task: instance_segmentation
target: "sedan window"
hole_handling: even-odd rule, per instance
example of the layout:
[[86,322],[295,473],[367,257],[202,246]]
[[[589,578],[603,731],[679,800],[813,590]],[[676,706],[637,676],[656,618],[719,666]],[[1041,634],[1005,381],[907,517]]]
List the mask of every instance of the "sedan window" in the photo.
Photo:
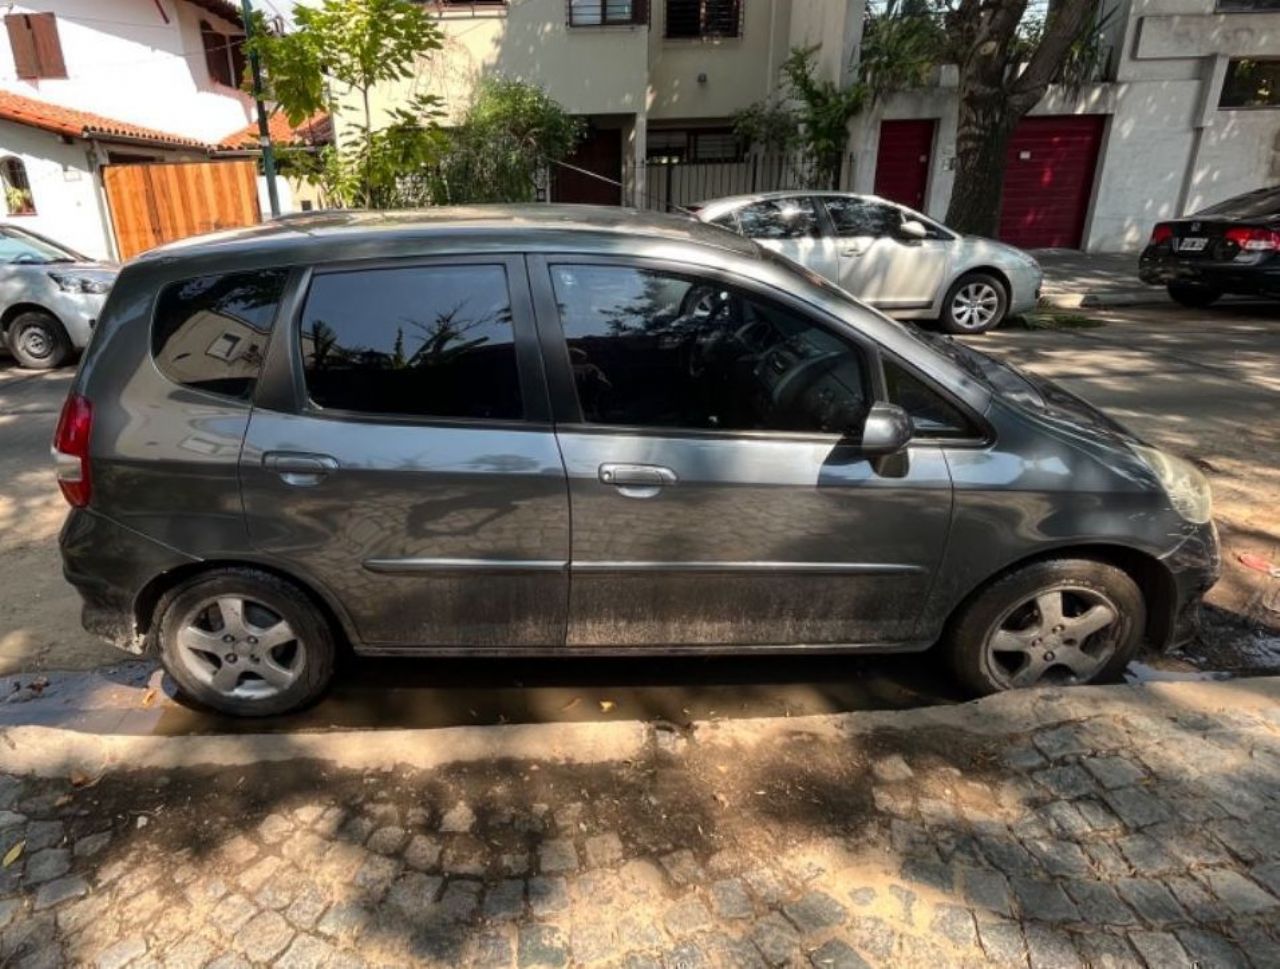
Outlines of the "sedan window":
[[0,263],[20,265],[25,264],[36,264],[65,263],[77,261],[76,254],[38,237],[8,232],[0,233]]
[[886,204],[856,197],[825,197],[823,201],[835,227],[837,235],[843,237],[881,237],[895,234],[903,222],[901,210]]
[[1259,218],[1280,215],[1280,185],[1271,188],[1261,189],[1232,198],[1204,209],[1194,214],[1191,218],[1213,217],[1235,219]]
[[863,356],[855,345],[806,317],[711,280],[617,266],[558,266],[552,267],[553,283],[583,416],[588,423],[652,428],[843,433],[860,424],[869,404]]
[[765,200],[745,206],[737,211],[738,222],[743,235],[755,239],[789,239],[814,237],[822,235],[817,212],[812,200],[807,197],[790,198]]

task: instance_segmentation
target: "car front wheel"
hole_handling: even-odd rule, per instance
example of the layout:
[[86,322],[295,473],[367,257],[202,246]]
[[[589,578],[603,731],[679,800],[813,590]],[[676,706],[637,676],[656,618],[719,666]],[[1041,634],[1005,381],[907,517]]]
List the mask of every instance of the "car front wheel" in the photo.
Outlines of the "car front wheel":
[[162,664],[184,694],[202,705],[234,716],[264,716],[284,713],[302,707],[320,695],[332,677],[335,655],[334,635],[327,620],[301,590],[274,575],[251,569],[229,568],[206,573],[179,589],[165,604],[158,628]]
[[948,291],[944,301],[941,325],[948,332],[956,334],[977,334],[993,329],[1003,321],[1008,309],[1008,294],[1003,284],[993,276],[983,273],[970,273],[959,278]]
[[71,354],[72,348],[70,340],[58,319],[45,311],[33,310],[18,315],[9,326],[8,341],[11,352],[22,368],[37,370],[50,370],[61,366]]
[[1218,300],[1222,295],[1221,291],[1209,287],[1187,284],[1170,283],[1167,288],[1170,298],[1181,305],[1191,308],[1204,308]]
[[1136,584],[1124,571],[1104,563],[1073,558],[1033,563],[994,582],[971,599],[952,623],[949,642],[953,667],[965,686],[979,696],[1018,688],[1116,681],[1141,645],[1146,619],[1145,599]]

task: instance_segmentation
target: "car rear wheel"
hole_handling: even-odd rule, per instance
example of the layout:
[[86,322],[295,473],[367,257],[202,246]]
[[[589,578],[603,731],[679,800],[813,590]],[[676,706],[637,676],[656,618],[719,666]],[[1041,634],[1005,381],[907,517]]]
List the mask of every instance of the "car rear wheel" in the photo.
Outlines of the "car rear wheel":
[[185,695],[205,706],[234,716],[268,716],[296,710],[317,698],[332,678],[335,655],[334,631],[302,590],[273,575],[255,569],[219,569],[196,578],[168,599],[158,626],[162,665]]
[[948,332],[958,334],[973,334],[985,332],[996,327],[1003,321],[1008,309],[1008,295],[1003,284],[996,277],[983,273],[970,273],[957,280],[948,291],[944,301],[941,325]]
[[1204,308],[1218,300],[1222,295],[1221,291],[1209,287],[1189,284],[1170,283],[1167,288],[1170,298],[1181,305],[1191,308]]
[[1118,678],[1140,647],[1146,620],[1145,600],[1135,582],[1122,570],[1104,563],[1073,558],[1035,563],[1003,577],[979,593],[962,610],[951,627],[950,646],[953,666],[962,683],[977,696],[1025,687],[1108,682]]
[[8,332],[8,342],[11,352],[22,368],[37,370],[54,369],[62,365],[70,355],[72,349],[70,340],[58,319],[51,314],[40,310],[32,310],[18,315],[11,323]]

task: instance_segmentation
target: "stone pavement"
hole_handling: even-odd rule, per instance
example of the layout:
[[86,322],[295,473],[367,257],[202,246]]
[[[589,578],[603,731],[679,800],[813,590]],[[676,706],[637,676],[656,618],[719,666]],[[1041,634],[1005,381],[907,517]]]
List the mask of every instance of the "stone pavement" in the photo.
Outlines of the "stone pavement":
[[[919,711],[697,723],[682,730],[604,723],[579,751],[562,747],[572,725],[246,738],[95,738],[31,727],[0,731],[0,964],[7,966],[463,966],[775,967],[952,966],[1280,966],[1280,679],[1041,691]],[[523,754],[556,731],[549,760]]]

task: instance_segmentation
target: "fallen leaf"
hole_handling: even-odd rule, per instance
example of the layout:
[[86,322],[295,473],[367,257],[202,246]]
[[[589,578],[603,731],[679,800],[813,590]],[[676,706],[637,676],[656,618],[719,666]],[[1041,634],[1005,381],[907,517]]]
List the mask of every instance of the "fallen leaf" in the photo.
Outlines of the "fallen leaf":
[[69,777],[69,781],[73,787],[82,787],[88,785],[91,779],[86,773],[78,770],[71,770]]
[[145,815],[137,816],[136,823],[136,828],[140,829],[145,827],[149,823],[149,819]]
[[576,696],[561,707],[561,712],[566,712],[572,709],[579,704],[581,698]]
[[149,688],[144,694],[141,701],[141,706],[145,708],[150,706],[155,702],[156,692],[155,688]]
[[71,803],[73,797],[69,794],[63,794],[56,799],[54,803],[54,807],[62,807]]
[[40,694],[49,684],[47,677],[42,676],[38,676],[28,684],[28,689],[36,694]]
[[8,850],[4,856],[0,867],[7,868],[16,862],[21,856],[25,847],[26,843],[25,839],[17,842]]
[[610,712],[615,706],[615,702],[608,700],[599,700],[599,706],[602,712]]

